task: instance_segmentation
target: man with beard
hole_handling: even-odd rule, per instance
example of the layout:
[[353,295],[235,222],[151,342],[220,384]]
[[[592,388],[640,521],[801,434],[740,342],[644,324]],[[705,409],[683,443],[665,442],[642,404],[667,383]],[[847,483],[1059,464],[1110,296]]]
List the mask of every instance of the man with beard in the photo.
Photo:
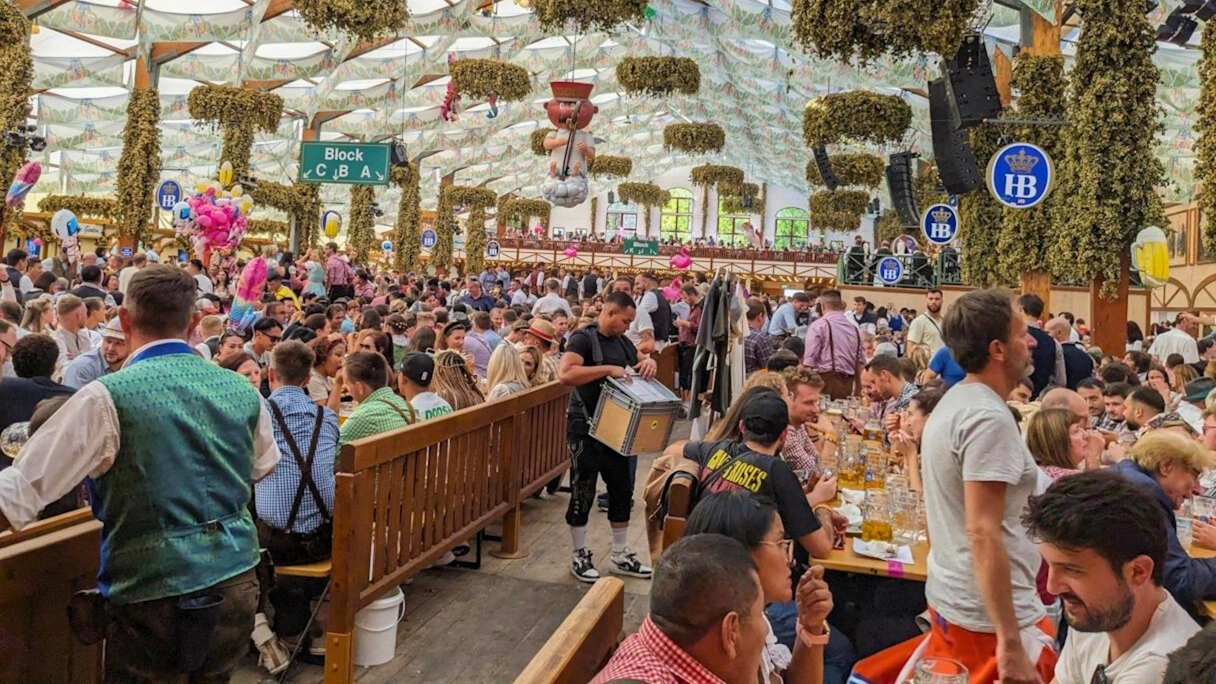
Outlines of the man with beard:
[[1181,646],[1200,628],[1163,586],[1167,544],[1165,517],[1149,492],[1113,472],[1090,471],[1059,479],[1040,496],[1031,497],[1022,521],[1035,540],[1048,568],[1046,589],[1060,598],[1071,629],[1055,670],[1057,684],[1088,684],[1096,681],[1123,684],[1156,684],[1162,681],[1170,653]]
[[126,340],[126,336],[121,327],[119,320],[116,316],[101,331],[102,344],[80,355],[67,366],[64,373],[63,384],[78,390],[101,376],[120,370],[127,358],[129,350]]
[[1137,439],[1172,416],[1178,418],[1176,413],[1167,414],[1165,400],[1157,391],[1145,385],[1136,387],[1126,398],[1124,414],[1126,427],[1135,433]]
[[936,289],[932,289],[927,292],[926,310],[910,322],[907,337],[909,355],[917,346],[924,346],[928,348],[931,356],[945,345],[942,334],[942,317],[943,295],[941,291]]

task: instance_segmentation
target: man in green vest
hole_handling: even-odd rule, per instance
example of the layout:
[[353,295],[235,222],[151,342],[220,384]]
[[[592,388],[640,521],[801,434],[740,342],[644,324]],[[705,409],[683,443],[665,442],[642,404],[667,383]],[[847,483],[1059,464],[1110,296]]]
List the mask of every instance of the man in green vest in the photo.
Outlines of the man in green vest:
[[195,310],[196,282],[181,268],[153,264],[139,271],[130,280],[119,319],[132,351],[123,369],[106,375],[77,392],[28,442],[16,464],[0,473],[0,530],[22,527],[36,519],[40,510],[85,480],[95,515],[103,524],[98,585],[100,600],[73,602],[80,611],[105,620],[106,656],[106,682],[226,681],[247,651],[257,603],[258,538],[248,508],[252,483],[269,473],[280,459],[270,416],[247,380],[199,357],[186,342],[201,317]]

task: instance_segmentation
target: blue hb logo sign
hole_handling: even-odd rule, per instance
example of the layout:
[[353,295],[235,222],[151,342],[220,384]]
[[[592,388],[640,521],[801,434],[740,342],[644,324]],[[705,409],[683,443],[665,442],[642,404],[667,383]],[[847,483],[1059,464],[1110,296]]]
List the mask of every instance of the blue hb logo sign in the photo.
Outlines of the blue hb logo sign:
[[959,228],[959,220],[957,212],[953,207],[943,204],[935,204],[927,209],[923,215],[921,222],[922,231],[928,241],[937,245],[944,245],[950,243],[957,235]]
[[182,200],[182,189],[179,183],[171,180],[163,180],[156,189],[156,200],[159,207],[165,211],[171,211],[176,204]]
[[1050,192],[1054,179],[1054,168],[1051,160],[1045,151],[1034,145],[1026,143],[1015,143],[1005,147],[996,153],[990,161],[987,170],[987,180],[990,191],[1001,204],[1013,208],[1030,208],[1042,202]]
[[432,229],[427,228],[421,234],[421,244],[424,249],[431,249],[437,244],[437,233]]
[[129,258],[133,256],[134,252],[133,248],[129,247],[120,247],[120,256],[124,258]]
[[496,241],[489,241],[486,246],[486,256],[493,258],[497,258],[500,254],[501,249],[499,243]]
[[881,281],[888,285],[893,285],[897,283],[902,279],[903,273],[903,266],[901,261],[894,257],[889,256],[882,259],[878,262],[877,267],[878,276]]

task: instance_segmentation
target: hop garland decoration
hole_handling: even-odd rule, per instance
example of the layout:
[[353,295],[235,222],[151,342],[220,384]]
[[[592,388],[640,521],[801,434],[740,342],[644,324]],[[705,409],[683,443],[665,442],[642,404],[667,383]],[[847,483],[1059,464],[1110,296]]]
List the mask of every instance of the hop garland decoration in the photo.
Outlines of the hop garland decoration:
[[[436,224],[437,242],[431,253],[431,263],[437,267],[448,268],[452,265],[453,242],[457,223],[455,212],[457,207],[470,209],[470,226],[474,226],[474,220],[480,215],[482,232],[484,232],[484,209],[496,205],[497,197],[493,191],[486,188],[450,185],[441,187],[436,214]],[[466,271],[472,272],[468,261],[469,253],[466,248]]]
[[589,33],[595,31],[610,31],[621,23],[630,23],[641,24],[646,18],[646,11],[648,0],[538,0],[535,11],[541,27],[547,34],[566,28],[567,23],[572,23],[579,33]]
[[896,57],[932,52],[941,55],[953,55],[959,47],[964,32],[978,4],[978,0],[793,0],[791,17],[795,42],[805,51],[820,58],[847,61],[857,57],[864,62],[888,53]]
[[674,93],[693,95],[699,91],[700,83],[700,73],[698,64],[694,59],[682,57],[662,56],[644,56],[642,57],[625,57],[616,67],[617,79],[627,93],[633,95],[658,95],[665,96]]
[[539,156],[549,156],[549,151],[544,149],[543,142],[549,133],[555,132],[554,128],[542,128],[532,132],[530,138],[530,147],[533,154]]
[[502,216],[508,219],[518,219],[526,228],[527,218],[536,217],[547,230],[549,226],[552,205],[545,200],[508,197],[502,204]]
[[1054,274],[1069,281],[1100,281],[1099,296],[1111,300],[1117,296],[1120,279],[1127,276],[1121,265],[1136,234],[1146,226],[1167,226],[1162,202],[1154,187],[1164,184],[1164,167],[1154,153],[1155,137],[1162,131],[1161,108],[1155,95],[1160,73],[1151,58],[1156,49],[1155,34],[1138,0],[1078,0],[1074,6],[1086,17],[1072,69],[1064,139],[1065,154],[1058,173],[1061,181],[1053,192],[1059,195],[1055,208],[1056,241],[1049,255]]
[[858,229],[861,215],[865,212],[870,200],[869,193],[859,190],[817,191],[810,196],[809,205],[811,219],[814,225],[822,231],[830,228],[840,231],[854,231]]
[[693,186],[706,187],[714,186],[720,188],[724,185],[738,186],[743,183],[745,176],[743,170],[732,166],[709,164],[692,167],[691,174],[691,179]]
[[[0,69],[0,131],[12,131],[17,125],[26,123],[28,111],[28,97],[34,73],[33,61],[29,41],[31,26],[29,21],[18,8],[9,3],[0,3],[0,64],[4,64],[4,69]],[[0,176],[6,184],[11,181],[25,162],[24,150],[0,145]],[[10,235],[27,232],[21,228],[21,205],[12,208],[0,203],[0,213],[3,217],[3,227],[0,231]]]
[[117,186],[117,229],[120,236],[141,241],[148,230],[154,208],[154,190],[160,178],[161,167],[159,122],[160,118],[160,101],[157,89],[134,90],[130,96],[127,111],[127,121],[124,128],[123,149],[118,163]]
[[[960,226],[959,235],[961,246],[964,281],[977,287],[983,287],[1002,284],[994,256],[998,248],[999,233],[1003,217],[1003,207],[988,191],[977,191],[960,196],[958,209]],[[1000,148],[1001,132],[995,125],[981,124],[969,130],[969,141],[977,159],[990,159]]]
[[[884,178],[885,162],[880,156],[862,153],[846,153],[829,156],[832,170],[840,184],[846,186],[859,186],[873,189],[878,187]],[[825,186],[815,162],[811,159],[806,168],[806,179],[810,186]]]
[[811,148],[822,147],[848,141],[867,142],[875,144],[895,143],[900,141],[911,124],[912,108],[898,96],[881,94],[865,91],[848,91],[820,97],[808,103],[803,114],[803,132],[806,145]]
[[[1062,195],[1054,192],[1037,206],[1027,209],[1005,208],[995,254],[998,275],[1003,282],[1017,283],[1025,272],[1049,270],[1047,259],[1054,243],[1056,226],[1053,222],[1054,205]],[[1015,58],[1011,85],[1021,93],[1014,119],[1037,120],[1061,120],[1065,118],[1066,88],[1063,56],[1039,56],[1024,51]],[[1055,161],[1062,158],[1062,126],[1016,126],[1010,133],[1015,139],[1041,146]]]
[[[726,183],[718,186],[723,211],[727,214],[764,214],[764,203],[760,195],[760,188],[757,184],[745,182],[741,183]],[[746,198],[750,206],[744,207],[744,198]]]
[[320,185],[313,183],[302,183],[298,182],[286,185],[270,181],[259,181],[251,191],[255,203],[283,211],[295,219],[300,236],[301,246],[313,247],[319,244],[321,211],[323,207],[319,193]]
[[1194,174],[1198,187],[1197,196],[1202,224],[1204,229],[1202,237],[1207,254],[1216,254],[1216,216],[1212,216],[1216,208],[1216,28],[1210,28],[1205,22],[1201,42],[1202,55],[1197,68],[1201,89],[1197,107],[1198,119],[1195,125],[1198,136],[1195,146],[1196,160]]
[[338,30],[349,34],[363,41],[369,41],[398,32],[405,28],[409,18],[407,3],[397,0],[295,0],[294,7],[304,21],[318,31]]
[[629,176],[632,171],[632,160],[627,157],[619,156],[601,155],[594,158],[588,170],[589,175],[594,176],[603,176],[623,178]]
[[470,215],[466,226],[465,255],[464,266],[467,274],[479,274],[485,267],[485,254],[487,242],[487,237],[485,228],[486,216],[485,207],[473,206],[470,210]]
[[350,214],[349,219],[348,245],[354,250],[356,263],[365,263],[375,242],[374,217],[371,211],[371,207],[375,199],[373,186],[361,185],[352,185],[350,191],[349,210]]
[[[247,222],[247,235],[266,235],[272,240],[279,236],[286,236],[290,230],[289,226],[286,222],[270,219],[249,219]],[[183,248],[190,249],[190,244],[187,239]]]
[[622,203],[641,205],[644,209],[644,216],[646,235],[651,235],[652,219],[652,207],[665,205],[670,199],[670,192],[652,183],[620,183],[617,187],[618,200]]
[[421,208],[420,185],[420,175],[414,163],[410,161],[407,165],[393,167],[390,173],[391,182],[401,189],[393,241],[396,248],[394,252],[394,264],[399,273],[403,273],[408,270],[419,270],[419,257],[421,253],[420,226]]
[[704,154],[720,152],[725,143],[725,133],[722,127],[717,124],[707,123],[683,123],[681,124],[670,124],[664,128],[663,133],[664,146],[668,150],[676,150],[696,154]]
[[116,199],[110,198],[87,197],[82,195],[47,195],[40,200],[38,206],[40,211],[52,214],[62,209],[68,209],[81,218],[115,219],[118,211],[118,203]]
[[476,99],[487,99],[494,96],[503,101],[518,101],[524,99],[531,91],[531,78],[528,71],[520,66],[496,60],[482,59],[461,59],[450,63],[449,70],[454,88],[457,93]]
[[[941,185],[940,176],[935,164],[913,179],[913,192],[917,207],[924,209],[932,205],[947,202],[948,197]],[[897,211],[888,208],[875,220],[875,242],[887,241],[905,234],[912,236],[923,248],[925,240],[919,229],[905,223]]]
[[223,145],[219,162],[229,161],[233,168],[233,177],[238,180],[248,175],[249,162],[255,131],[271,133],[277,129],[283,110],[282,98],[272,93],[225,85],[200,85],[192,89],[187,100],[189,113],[198,125],[206,129],[223,132]]

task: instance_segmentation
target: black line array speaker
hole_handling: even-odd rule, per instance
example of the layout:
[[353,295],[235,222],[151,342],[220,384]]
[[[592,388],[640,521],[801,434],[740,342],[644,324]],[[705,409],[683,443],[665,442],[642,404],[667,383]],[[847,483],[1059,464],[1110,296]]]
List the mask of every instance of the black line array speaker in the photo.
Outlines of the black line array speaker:
[[980,187],[981,179],[978,162],[970,145],[967,129],[956,129],[951,123],[947,79],[943,77],[929,82],[928,89],[933,152],[943,186],[949,194],[957,195],[969,193]]
[[919,155],[913,152],[901,152],[889,155],[886,171],[886,178],[893,205],[898,214],[906,225],[915,225],[919,223],[919,213],[914,193],[913,180],[914,176],[913,162]]
[[813,154],[816,167],[823,183],[829,191],[836,190],[839,186],[839,182],[832,168],[828,154],[825,148],[821,147],[817,147],[813,149]]
[[944,75],[950,106],[950,116],[955,128],[971,128],[984,120],[998,117],[1003,111],[991,63],[981,35],[968,32],[953,59],[942,59],[941,70]]

